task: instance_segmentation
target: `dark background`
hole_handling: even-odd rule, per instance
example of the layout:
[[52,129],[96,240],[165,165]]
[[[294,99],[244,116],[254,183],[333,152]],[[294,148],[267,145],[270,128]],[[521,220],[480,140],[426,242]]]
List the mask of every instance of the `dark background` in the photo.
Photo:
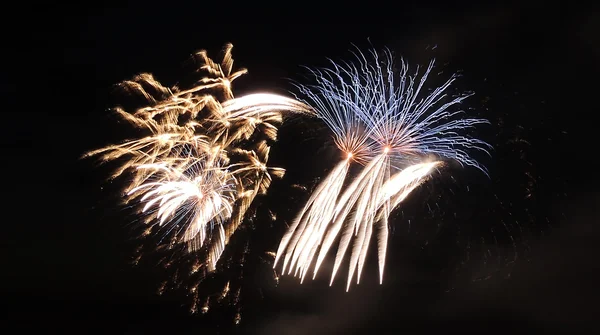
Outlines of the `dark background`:
[[[571,333],[575,331],[593,332],[597,327],[599,229],[596,224],[599,195],[596,186],[595,144],[600,47],[598,42],[600,17],[597,9],[531,5],[403,3],[394,6],[374,3],[333,5],[276,2],[270,5],[192,2],[107,2],[76,5],[21,5],[6,13],[20,19],[4,21],[5,54],[1,87],[4,95],[2,154],[5,179],[2,242],[2,318],[20,329],[127,334],[215,332],[306,334],[429,332],[442,330],[472,333],[532,331]],[[437,270],[448,266],[440,243],[430,249],[422,247],[428,238],[399,233],[391,238],[387,277],[382,287],[375,283],[375,267],[367,268],[365,283],[345,294],[340,284],[331,289],[322,281],[300,285],[293,279],[283,278],[278,288],[264,283],[264,298],[245,301],[242,326],[232,327],[230,321],[189,315],[181,300],[154,295],[159,276],[149,266],[133,268],[128,262],[132,251],[124,215],[119,218],[114,195],[101,190],[104,171],[77,159],[83,152],[124,138],[128,131],[106,112],[118,99],[111,86],[140,72],[151,72],[164,83],[173,84],[183,75],[182,65],[192,52],[205,48],[215,57],[225,42],[233,42],[236,64],[251,71],[235,83],[236,94],[267,90],[284,94],[291,88],[286,78],[299,78],[300,66],[326,65],[326,58],[348,59],[352,42],[363,48],[386,46],[412,63],[424,64],[433,56],[448,72],[463,71],[461,85],[478,93],[471,107],[494,123],[486,135],[500,149],[484,163],[490,166],[493,192],[509,196],[522,190],[508,171],[521,171],[510,155],[512,142],[526,141],[536,198],[534,217],[523,223],[531,233],[521,235],[527,251],[510,272],[483,281],[461,280],[458,276],[440,275]],[[299,139],[298,124],[289,126],[288,138],[282,128],[281,148],[274,148],[273,159],[288,169],[289,177],[279,185],[323,176],[326,167],[303,159],[322,144],[316,138]],[[259,247],[275,248],[277,232]],[[514,205],[521,213],[530,202],[521,201]],[[300,206],[278,202],[273,205],[280,208]],[[405,222],[399,219],[396,230],[405,231]],[[436,257],[425,256],[414,250],[427,250]],[[284,186],[279,186],[280,200],[286,197]],[[451,202],[466,207],[459,196]]]

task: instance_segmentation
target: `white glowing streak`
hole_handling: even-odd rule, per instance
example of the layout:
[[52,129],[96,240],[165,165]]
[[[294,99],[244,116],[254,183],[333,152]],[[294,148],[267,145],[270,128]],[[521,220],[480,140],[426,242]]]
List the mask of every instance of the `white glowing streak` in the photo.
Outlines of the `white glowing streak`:
[[[357,190],[363,189],[365,177],[379,160],[372,161],[345,191],[338,200],[339,187],[331,187],[332,184],[343,186],[345,171],[343,175],[337,172],[338,170],[347,171],[348,160],[344,160],[338,165],[317,188],[296,220],[289,228],[279,247],[276,260],[285,252],[284,265],[284,271],[289,266],[288,274],[295,270],[295,274],[304,277],[311,263],[323,235],[325,235],[315,269],[314,278],[324,257],[357,199],[360,194]],[[316,210],[312,211],[313,215],[304,216],[305,212],[310,209],[314,202],[318,208],[327,208],[332,211],[325,214]],[[317,199],[333,203],[338,199],[336,206],[323,206],[317,202]],[[311,235],[312,229],[305,231],[305,227],[320,227],[317,234]],[[309,243],[309,248],[297,242],[302,238]],[[354,227],[349,227],[350,233]],[[303,252],[303,258],[299,258]],[[340,249],[345,247],[341,244]],[[288,263],[291,257],[291,264]]]
[[335,212],[336,201],[343,185],[350,163],[348,159],[339,163],[337,168],[333,171],[332,175],[334,178],[332,182],[324,188],[320,195],[322,203],[317,202],[317,206],[312,206],[310,215],[306,219],[305,223],[308,223],[296,248],[292,260],[292,264],[297,264],[295,272],[295,275],[300,275],[302,283],[312,259],[321,242],[324,233],[328,225],[334,216]]
[[442,161],[433,161],[435,162],[421,163],[412,165],[393,175],[381,188],[378,199],[378,205],[379,213],[377,217],[378,225],[380,229],[378,235],[378,262],[380,278],[380,284],[382,283],[384,270],[388,239],[388,219],[391,212],[416,188],[423,183],[430,174],[432,170],[441,165]]
[[[230,195],[223,192],[226,188],[215,188],[213,184],[222,180],[211,180],[209,175],[212,171],[206,170],[202,174],[192,179],[186,176],[178,169],[168,167],[166,163],[159,164],[145,164],[137,168],[164,172],[166,176],[163,180],[156,182],[147,182],[129,191],[128,195],[142,191],[146,192],[140,201],[147,201],[143,209],[142,214],[155,205],[159,208],[156,215],[159,220],[159,226],[163,225],[170,219],[178,215],[179,210],[184,209],[187,214],[191,214],[191,223],[184,232],[182,241],[187,242],[197,237],[202,247],[207,235],[207,230],[210,224],[219,226],[221,234],[224,234],[222,223],[232,215],[232,199]],[[225,248],[225,238],[219,238],[219,249]],[[216,260],[212,261],[211,267],[216,264]]]
[[356,210],[351,218],[352,225],[355,227],[354,233],[356,237],[351,253],[350,260],[350,265],[346,290],[348,291],[355,271],[357,271],[357,282],[359,284],[360,276],[368,248],[369,241],[372,234],[377,206],[377,196],[386,174],[389,174],[389,164],[387,155],[385,154],[375,160],[377,163],[374,168],[367,176],[367,182],[359,197]]
[[[218,227],[218,233],[217,238],[218,242],[215,245],[215,249],[209,253],[209,259],[207,264],[209,271],[216,271],[216,265],[218,261],[226,246],[225,242],[226,238],[225,235],[225,231],[221,223]],[[203,242],[204,237],[200,238]]]
[[433,161],[435,162],[420,163],[409,166],[393,175],[382,187],[379,196],[378,203],[380,207],[383,206],[384,202],[389,200],[393,197],[397,197],[399,194],[405,196],[398,200],[394,198],[394,204],[391,209],[394,209],[408,194],[405,192],[408,187],[412,187],[414,183],[420,183],[424,177],[428,176],[434,168],[438,167],[442,163],[439,161]]
[[[444,103],[448,89],[457,77],[452,77],[439,87],[428,93],[424,93],[424,84],[433,67],[433,60],[419,80],[419,72],[409,76],[407,64],[402,60],[399,76],[395,76],[392,53],[387,49],[382,60],[377,52],[372,52],[372,63],[361,53],[357,52],[358,64],[347,63],[337,64],[332,62],[332,68],[311,71],[317,84],[313,85],[297,85],[301,92],[315,108],[316,115],[322,119],[333,133],[336,144],[341,151],[359,157],[361,163],[367,163],[362,172],[343,192],[339,198],[322,200],[327,202],[337,201],[333,219],[329,213],[329,204],[320,207],[325,213],[317,216],[301,214],[297,222],[290,227],[279,249],[277,257],[285,252],[285,267],[303,280],[319,247],[313,279],[334,240],[341,233],[340,241],[334,264],[332,283],[351,241],[352,235],[356,236],[350,257],[350,265],[347,290],[355,271],[359,282],[373,228],[377,228],[379,268],[382,282],[388,234],[387,222],[391,211],[422,182],[433,166],[411,166],[390,180],[391,161],[399,160],[406,164],[419,163],[426,154],[456,160],[461,164],[473,166],[485,172],[485,168],[469,155],[470,150],[479,150],[487,153],[490,145],[463,132],[479,124],[490,123],[482,119],[462,118],[463,110],[455,110],[462,101],[473,94],[464,94]],[[318,204],[309,204],[302,212],[310,208],[319,208]],[[339,190],[328,195],[338,197]],[[320,189],[319,193],[329,193]],[[312,196],[310,202],[316,201]]]
[[[389,213],[417,187],[421,184],[434,168],[442,162],[419,163],[408,167],[389,178],[389,159],[387,155],[382,154],[365,167],[362,172],[345,190],[339,198],[340,189],[347,171],[348,161],[342,161],[338,165],[317,188],[282,240],[277,253],[276,263],[284,253],[284,266],[282,272],[299,276],[303,281],[318,249],[319,251],[314,270],[313,279],[335,239],[342,230],[342,235],[336,256],[330,284],[332,284],[353,236],[356,237],[351,253],[347,286],[348,290],[355,271],[359,283],[373,229],[377,228],[380,283],[382,282],[387,244],[388,232],[387,228]],[[332,199],[337,200],[334,208]]]
[[262,113],[274,111],[289,110],[302,113],[315,113],[306,104],[280,95],[264,93],[259,93],[255,94],[252,94],[226,101],[222,104],[223,112],[232,118],[241,117],[248,117]]
[[[195,220],[192,225],[189,226],[184,235],[183,241],[186,242],[192,239],[201,231],[205,234],[208,224],[221,216],[230,217],[232,210],[231,205],[229,201],[224,201],[222,195],[214,191],[209,191],[204,200],[205,201],[196,201]],[[201,246],[203,244],[205,236],[200,241]],[[201,200],[201,198],[197,199]]]
[[[336,207],[334,220],[330,226],[325,236],[316,262],[313,278],[315,278],[319,268],[338,234],[357,200],[360,189],[364,188],[364,183],[369,173],[377,162],[376,159],[364,168],[362,172],[346,189],[340,198]],[[349,244],[341,242],[338,251],[330,285],[333,283],[333,279],[341,261],[343,253]],[[347,234],[352,234],[353,228],[350,224],[346,230]],[[349,238],[346,242],[349,242]],[[308,264],[304,266],[308,267]]]
[[[304,232],[306,226],[313,227],[315,223],[320,217],[323,226],[319,226],[318,230],[324,229],[334,215],[335,206],[335,201],[342,186],[349,167],[349,161],[346,160],[339,163],[321,183],[317,187],[282,239],[280,243],[274,263],[274,268],[285,250],[284,262],[282,272],[285,272],[290,260],[294,254],[294,250],[300,250],[298,243]],[[290,273],[299,255],[290,263]],[[303,243],[307,243],[304,239]]]
[[[354,271],[358,270],[357,282],[359,281],[375,221],[375,215],[378,205],[377,201],[381,186],[389,174],[389,158],[387,154],[383,153],[372,160],[348,188],[338,203],[340,211],[326,238],[326,243],[319,256],[322,261],[331,245],[351,211],[354,210],[342,233],[340,244],[335,259],[330,285],[333,281],[351,241],[352,235],[357,236],[351,254],[347,291],[349,287]],[[383,230],[380,234],[387,236],[387,231]]]

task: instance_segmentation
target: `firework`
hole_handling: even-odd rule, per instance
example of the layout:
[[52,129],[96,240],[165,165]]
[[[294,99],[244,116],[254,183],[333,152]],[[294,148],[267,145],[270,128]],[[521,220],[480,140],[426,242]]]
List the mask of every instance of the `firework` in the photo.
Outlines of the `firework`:
[[[488,121],[463,117],[458,105],[472,94],[464,94],[449,98],[447,92],[457,76],[452,77],[439,87],[424,94],[424,85],[434,65],[433,60],[421,76],[418,69],[411,75],[407,64],[402,59],[399,73],[395,75],[392,53],[386,49],[382,56],[372,50],[370,60],[358,51],[356,65],[349,63],[337,64],[332,61],[331,68],[310,70],[316,83],[312,85],[297,85],[306,102],[314,107],[318,116],[333,133],[334,140],[344,157],[315,190],[282,239],[277,254],[274,267],[283,257],[283,271],[304,278],[314,262],[314,277],[336,238],[340,239],[331,277],[332,284],[353,238],[355,243],[351,249],[347,289],[351,284],[355,271],[358,284],[371,237],[375,231],[378,242],[379,275],[382,282],[388,236],[388,219],[392,210],[415,188],[448,158],[461,164],[475,167],[484,172],[485,168],[469,155],[474,150],[486,151],[490,147],[484,142],[466,135],[466,130]],[[362,169],[354,179],[349,181],[349,170],[352,163],[357,163]]]
[[[170,249],[183,244],[189,253],[194,254],[193,272],[213,273],[232,235],[238,229],[256,196],[267,192],[273,177],[282,177],[285,170],[268,166],[270,143],[277,139],[277,128],[283,121],[283,112],[300,113],[313,113],[310,107],[296,100],[265,92],[235,98],[230,85],[235,79],[244,74],[246,70],[233,71],[232,45],[228,44],[224,49],[222,63],[215,63],[203,50],[193,56],[201,76],[189,88],[165,87],[150,74],[141,74],[119,85],[123,90],[144,97],[148,105],[130,113],[122,108],[115,109],[118,115],[132,125],[147,132],[147,136],[88,152],[84,157],[97,156],[103,162],[116,161],[120,163],[111,178],[116,178],[126,174],[131,176],[125,188],[125,203],[139,204],[139,212],[145,224],[145,234],[158,233]],[[188,288],[192,294],[198,294],[196,286]]]

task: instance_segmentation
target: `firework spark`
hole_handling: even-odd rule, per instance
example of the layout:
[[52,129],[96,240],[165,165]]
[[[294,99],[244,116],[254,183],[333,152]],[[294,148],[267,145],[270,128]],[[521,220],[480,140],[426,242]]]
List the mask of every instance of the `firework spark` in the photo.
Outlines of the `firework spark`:
[[[376,231],[378,242],[379,274],[382,282],[388,236],[388,219],[392,210],[435,170],[445,158],[486,171],[469,153],[474,150],[487,152],[489,144],[466,135],[464,131],[488,121],[480,119],[460,118],[464,112],[455,107],[472,94],[465,94],[448,99],[447,91],[457,77],[453,76],[442,85],[427,94],[421,93],[434,64],[432,60],[424,73],[419,77],[418,67],[413,76],[409,74],[409,66],[402,60],[398,76],[393,71],[394,62],[390,51],[386,50],[381,57],[373,50],[371,63],[363,53],[357,52],[357,65],[349,63],[337,64],[333,62],[331,68],[310,70],[317,84],[297,85],[306,102],[315,107],[317,114],[333,133],[334,141],[345,157],[317,187],[280,242],[274,267],[283,257],[283,271],[298,276],[303,280],[314,261],[314,277],[336,238],[341,235],[331,278],[332,283],[354,236],[354,243],[350,255],[350,265],[347,283],[347,291],[356,271],[359,282],[372,233]],[[362,171],[347,185],[349,169],[353,162],[362,165]]]
[[[141,205],[139,213],[147,224],[146,233],[159,232],[170,248],[181,243],[198,261],[193,262],[193,271],[213,272],[232,236],[243,221],[256,196],[266,193],[273,177],[282,177],[286,170],[268,166],[270,143],[277,139],[278,126],[283,122],[283,113],[314,113],[310,107],[294,99],[267,93],[252,94],[235,98],[230,85],[235,79],[246,73],[245,69],[233,71],[232,44],[226,44],[221,63],[215,63],[203,50],[194,55],[201,78],[193,83],[190,88],[165,87],[150,74],[141,74],[119,85],[123,90],[144,97],[148,105],[130,113],[121,108],[115,109],[119,116],[135,127],[149,132],[147,136],[85,153],[84,157],[98,156],[102,162],[117,161],[121,163],[110,178],[116,178],[131,173],[130,183],[125,188],[125,202]],[[195,286],[188,288],[193,295],[198,291]]]

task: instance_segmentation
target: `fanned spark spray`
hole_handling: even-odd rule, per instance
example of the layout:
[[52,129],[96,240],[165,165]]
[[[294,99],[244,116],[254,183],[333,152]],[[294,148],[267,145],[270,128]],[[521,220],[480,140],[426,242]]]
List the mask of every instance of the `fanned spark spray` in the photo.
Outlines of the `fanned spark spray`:
[[[371,63],[361,52],[356,53],[357,64],[331,62],[331,68],[310,70],[316,85],[296,85],[308,104],[314,106],[318,116],[331,129],[336,144],[345,157],[317,187],[284,236],[278,249],[274,267],[283,257],[283,272],[298,276],[303,280],[314,261],[314,277],[336,238],[341,235],[331,278],[332,284],[353,238],[354,242],[350,255],[350,265],[347,283],[347,291],[356,271],[359,282],[371,236],[375,232],[378,242],[379,274],[382,282],[388,238],[388,219],[391,213],[410,192],[427,179],[431,172],[442,165],[444,159],[456,160],[463,165],[476,167],[485,173],[485,168],[469,155],[472,150],[488,151],[489,145],[482,141],[468,136],[466,130],[488,121],[480,119],[462,118],[463,112],[457,106],[472,94],[464,94],[448,99],[448,89],[456,79],[454,75],[443,84],[428,93],[423,93],[426,80],[435,64],[432,60],[423,75],[419,76],[418,67],[413,76],[409,72],[409,66],[402,60],[399,74],[394,74],[392,53],[388,49],[381,56],[373,50]],[[363,166],[357,177],[349,181],[349,170],[353,161]]]
[[[135,127],[149,132],[148,136],[88,152],[84,157],[98,156],[102,162],[117,161],[121,163],[112,176],[113,179],[126,174],[133,174],[125,190],[125,203],[140,204],[146,235],[158,233],[167,241],[164,245],[172,249],[186,251],[193,258],[192,273],[201,273],[199,282],[209,273],[214,272],[231,237],[243,221],[256,196],[267,192],[273,177],[282,177],[285,170],[267,166],[270,150],[270,142],[276,140],[278,127],[283,121],[283,112],[300,113],[313,113],[310,107],[298,101],[278,95],[265,93],[253,94],[235,98],[231,89],[231,82],[246,73],[245,69],[233,72],[232,45],[228,43],[224,49],[222,63],[215,63],[203,50],[194,55],[201,77],[188,90],[177,87],[166,88],[149,74],[141,74],[119,85],[125,90],[145,98],[148,105],[131,113],[116,107],[118,115]],[[195,296],[193,310],[197,310],[198,292],[198,282],[187,288]],[[167,267],[173,261],[164,261]],[[238,291],[234,300],[240,300]]]

